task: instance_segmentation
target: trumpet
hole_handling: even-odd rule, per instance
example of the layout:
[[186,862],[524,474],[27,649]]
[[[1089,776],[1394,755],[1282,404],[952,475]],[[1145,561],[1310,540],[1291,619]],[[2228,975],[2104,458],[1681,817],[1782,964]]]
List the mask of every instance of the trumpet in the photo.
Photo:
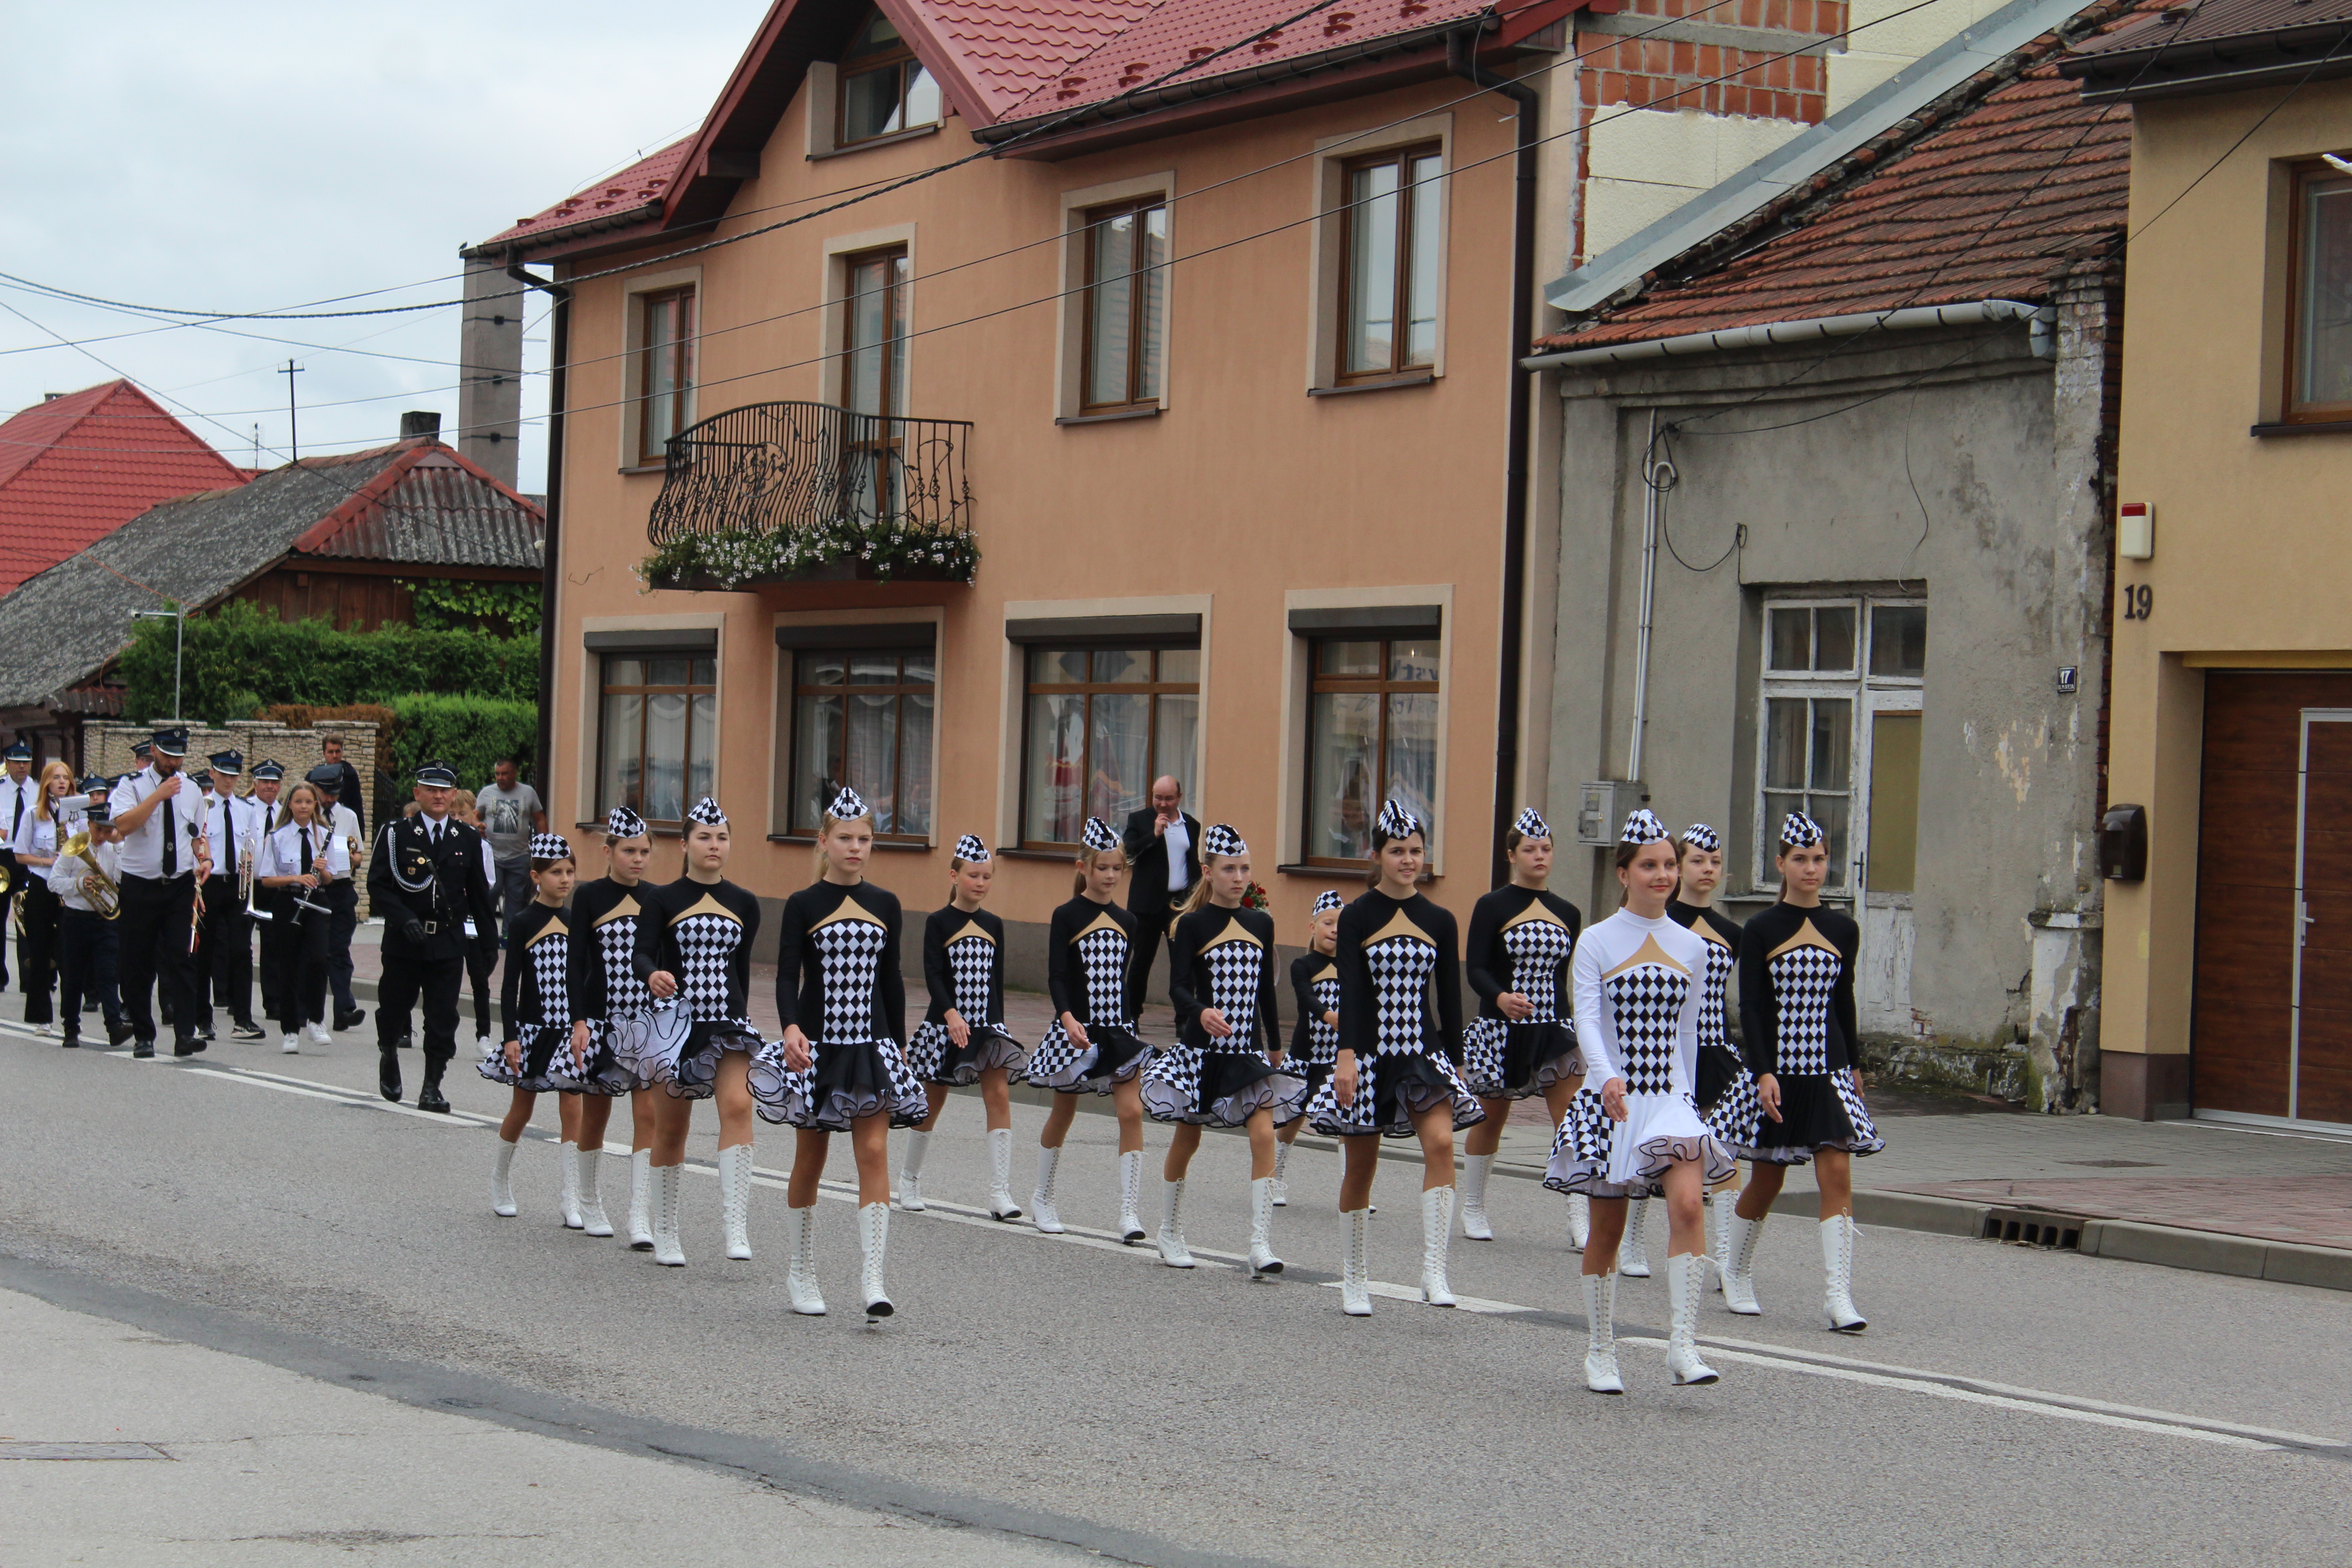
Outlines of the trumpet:
[[80,858],[92,868],[80,880],[79,887],[83,897],[100,918],[112,921],[119,916],[121,906],[120,889],[116,882],[100,869],[90,847],[89,831],[86,826],[68,839],[59,851],[61,855]]
[[255,887],[255,852],[252,847],[248,844],[240,847],[236,868],[237,886],[237,901],[246,906],[249,914],[252,907]]

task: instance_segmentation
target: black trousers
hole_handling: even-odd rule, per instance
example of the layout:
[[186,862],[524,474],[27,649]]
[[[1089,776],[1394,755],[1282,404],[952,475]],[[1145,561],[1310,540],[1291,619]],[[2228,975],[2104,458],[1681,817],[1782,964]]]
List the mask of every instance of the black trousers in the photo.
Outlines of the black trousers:
[[0,988],[5,988],[9,979],[6,957],[6,933],[12,922],[12,902],[29,874],[19,866],[12,850],[0,847],[0,872],[5,872],[7,892],[0,897]]
[[127,875],[121,877],[121,910],[117,924],[120,944],[119,971],[125,1013],[139,1041],[151,1044],[157,1038],[152,997],[159,989],[173,1018],[175,1037],[184,1043],[194,1037],[199,1016],[194,985],[194,971],[190,947],[194,885],[192,872],[167,880]]
[[[284,927],[278,946],[278,977],[276,986],[279,1010],[273,1015],[284,1033],[294,1034],[304,1023],[325,1023],[331,917],[298,908],[289,898],[285,900],[273,923]],[[321,901],[313,894],[311,902]]]
[[117,987],[117,934],[114,923],[89,911],[60,907],[58,948],[61,1028],[66,1039],[78,1038],[84,998],[96,998],[110,1035],[121,1025],[122,1012]]
[[351,950],[356,928],[358,894],[355,883],[348,878],[333,881],[313,900],[326,903],[335,911],[330,925],[327,971],[337,1012],[351,1013],[359,1010],[352,990],[353,969]]
[[[19,899],[24,934],[18,940],[18,986],[25,997],[23,1021],[36,1025],[52,1022],[51,989],[55,977],[58,918],[63,904],[48,889],[45,880],[30,880]],[[37,867],[26,869],[37,878],[41,871]]]
[[253,923],[237,900],[236,879],[218,875],[206,881],[205,941],[208,954],[212,1005],[226,1007],[233,1021],[241,1024],[251,1023]]
[[412,1010],[421,999],[424,1012],[423,1049],[428,1078],[436,1076],[455,1054],[459,1015],[459,993],[465,978],[466,961],[461,957],[430,960],[386,956],[379,984],[376,1026],[380,1050],[392,1051],[407,1029]]
[[478,1038],[490,1034],[492,1029],[491,1001],[491,979],[500,952],[495,943],[478,940],[468,944],[466,964]]
[[1141,929],[1131,957],[1127,987],[1127,1001],[1129,1019],[1139,1017],[1150,974],[1159,950],[1167,940],[1180,907],[1189,893],[1189,889],[1169,895],[1166,906],[1156,921],[1149,910],[1136,910]]

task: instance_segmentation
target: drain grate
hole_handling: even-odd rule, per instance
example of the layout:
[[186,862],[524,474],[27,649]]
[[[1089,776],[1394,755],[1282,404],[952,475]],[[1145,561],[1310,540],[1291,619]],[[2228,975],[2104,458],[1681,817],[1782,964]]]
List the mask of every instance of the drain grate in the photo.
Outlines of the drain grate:
[[2082,1222],[2078,1217],[2023,1209],[1991,1209],[1986,1217],[1982,1237],[2014,1245],[2068,1250],[2079,1250]]

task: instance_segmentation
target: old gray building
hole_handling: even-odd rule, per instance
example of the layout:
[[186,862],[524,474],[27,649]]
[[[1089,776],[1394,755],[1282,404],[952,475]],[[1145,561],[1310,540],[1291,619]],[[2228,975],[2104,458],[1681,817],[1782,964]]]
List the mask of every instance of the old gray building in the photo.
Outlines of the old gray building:
[[1783,813],[1801,806],[1831,831],[1832,896],[1863,927],[1860,1012],[1872,1053],[1896,1069],[2064,1106],[2095,1103],[2105,644],[2128,120],[2081,103],[2053,67],[2067,43],[2126,14],[2109,5],[2085,8],[1828,162],[1804,184],[1648,265],[1631,286],[1544,342],[1538,360],[1559,408],[1560,512],[1550,764],[1552,810],[1591,841],[1593,905],[1616,903],[1603,848],[1625,806],[1643,795],[1674,826],[1709,821],[1727,839],[1727,910],[1745,919],[1776,897],[1771,839]]

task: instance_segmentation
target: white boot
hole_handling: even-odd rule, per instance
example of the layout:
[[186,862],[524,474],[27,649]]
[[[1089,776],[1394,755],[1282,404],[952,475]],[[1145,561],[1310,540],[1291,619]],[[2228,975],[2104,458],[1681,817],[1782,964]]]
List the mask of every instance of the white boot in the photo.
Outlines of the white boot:
[[926,1207],[919,1192],[919,1177],[928,1150],[930,1133],[919,1129],[909,1130],[898,1182],[898,1204],[908,1212],[922,1212]]
[[1584,1363],[1587,1389],[1601,1394],[1622,1394],[1624,1390],[1613,1344],[1613,1302],[1617,1278],[1613,1271],[1604,1275],[1581,1275],[1583,1305],[1588,1321],[1588,1348]]
[[1852,1275],[1855,1233],[1852,1215],[1845,1215],[1821,1221],[1819,1227],[1825,1270],[1825,1309],[1831,1328],[1842,1332],[1858,1332],[1867,1328],[1867,1321],[1855,1306],[1851,1294]]
[[1035,1226],[1039,1231],[1049,1234],[1061,1234],[1065,1229],[1055,1206],[1054,1189],[1060,1154],[1059,1148],[1040,1147],[1038,1158],[1038,1175],[1031,1206]]
[[1652,1276],[1643,1237],[1649,1202],[1648,1198],[1634,1198],[1628,1201],[1626,1220],[1618,1250],[1618,1273],[1625,1277],[1640,1279]]
[[1460,1183],[1460,1212],[1464,1234],[1468,1239],[1493,1240],[1493,1233],[1485,1207],[1486,1185],[1494,1156],[1466,1155]]
[[1577,1193],[1569,1195],[1569,1216],[1571,1250],[1580,1253],[1585,1249],[1590,1235],[1590,1200],[1584,1194]]
[[1424,1301],[1433,1306],[1451,1308],[1456,1304],[1447,1277],[1451,1236],[1456,1195],[1454,1186],[1424,1190],[1422,1195],[1424,1238],[1422,1290]]
[[680,1237],[683,1164],[655,1168],[654,1261],[665,1267],[683,1267],[686,1261]]
[[1271,1250],[1270,1237],[1276,1184],[1273,1177],[1254,1179],[1251,1184],[1253,1223],[1248,1256],[1253,1279],[1278,1275],[1284,1270],[1284,1262]]
[[793,1251],[787,1276],[787,1287],[791,1310],[797,1315],[824,1316],[826,1310],[818,1284],[814,1247],[815,1204],[789,1210],[794,1231]]
[[494,1168],[491,1185],[492,1213],[501,1217],[513,1217],[518,1212],[511,1186],[510,1170],[520,1142],[500,1139],[494,1158]]
[[991,1216],[1001,1221],[1015,1220],[1023,1216],[1023,1212],[1015,1203],[1010,1191],[1010,1180],[1013,1133],[1010,1128],[990,1130],[987,1134],[992,1167],[992,1186],[989,1205]]
[[1192,1268],[1195,1264],[1186,1247],[1181,1232],[1181,1208],[1185,1182],[1181,1179],[1171,1182],[1164,1180],[1160,1183],[1162,1220],[1156,1240],[1156,1245],[1163,1263],[1177,1268]]
[[1368,1289],[1369,1273],[1367,1255],[1370,1212],[1368,1208],[1345,1213],[1342,1217],[1349,1222],[1349,1232],[1341,1280],[1343,1313],[1361,1317],[1371,1315],[1371,1300]]
[[575,1194],[585,1235],[593,1237],[611,1237],[614,1233],[602,1205],[599,1183],[602,1150],[581,1147],[574,1152],[578,1174]]
[[1714,1278],[1712,1289],[1719,1292],[1724,1289],[1723,1279],[1729,1269],[1729,1247],[1730,1230],[1738,1194],[1732,1189],[1713,1194],[1707,1200],[1705,1213],[1707,1231],[1707,1250]]
[[584,1222],[578,1202],[577,1147],[571,1142],[560,1142],[559,1146],[559,1161],[561,1175],[560,1212],[563,1226],[568,1229],[582,1229]]
[[1293,1146],[1290,1142],[1278,1142],[1276,1156],[1276,1170],[1273,1178],[1273,1204],[1275,1207],[1287,1206],[1286,1163]]
[[1140,1220],[1139,1211],[1143,1176],[1144,1152],[1139,1150],[1119,1155],[1120,1192],[1120,1233],[1123,1245],[1134,1245],[1146,1239],[1146,1231]]
[[1665,1261],[1672,1320],[1665,1361],[1675,1386],[1717,1383],[1719,1375],[1701,1360],[1695,1342],[1698,1305],[1706,1278],[1706,1259],[1698,1253],[1671,1255]]
[[629,1247],[635,1250],[650,1250],[654,1247],[653,1217],[655,1189],[650,1148],[633,1151],[630,1157]]
[[1769,1212],[1751,1221],[1733,1214],[1726,1240],[1727,1264],[1724,1273],[1723,1286],[1727,1310],[1737,1315],[1760,1316],[1761,1310],[1755,1294],[1752,1271],[1758,1246]]
[[719,1150],[718,1166],[727,1258],[731,1260],[749,1260],[752,1256],[748,1236],[748,1216],[753,1151],[751,1144],[740,1144]]
[[885,1253],[889,1215],[888,1205],[877,1203],[864,1205],[858,1211],[860,1245],[864,1261],[863,1288],[865,1310],[869,1322],[894,1315],[895,1309],[887,1293],[884,1276]]

